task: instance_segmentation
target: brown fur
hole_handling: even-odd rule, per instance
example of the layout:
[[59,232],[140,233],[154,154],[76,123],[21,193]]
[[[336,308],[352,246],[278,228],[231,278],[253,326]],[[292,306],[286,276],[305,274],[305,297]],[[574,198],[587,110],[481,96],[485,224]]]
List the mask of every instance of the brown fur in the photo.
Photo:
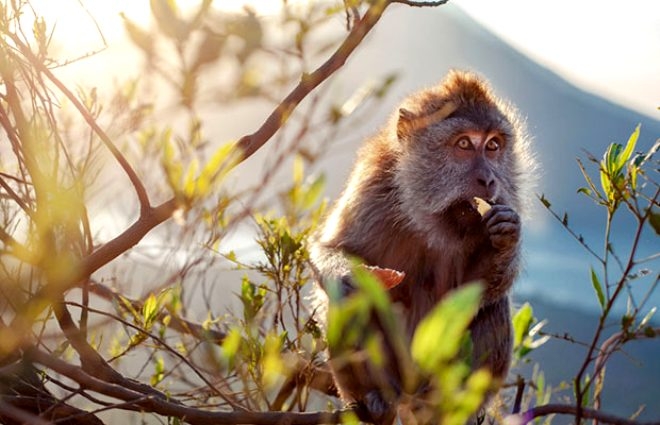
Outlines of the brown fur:
[[[350,256],[360,257],[366,264],[405,272],[404,281],[389,292],[392,300],[403,309],[409,338],[419,322],[447,292],[467,282],[479,279],[485,282],[485,294],[479,314],[471,326],[475,366],[486,365],[497,378],[504,378],[508,370],[511,351],[511,337],[508,292],[519,270],[519,247],[520,225],[517,212],[521,210],[527,169],[532,164],[518,119],[512,109],[493,95],[490,88],[474,74],[453,71],[438,85],[411,96],[403,102],[399,111],[380,132],[366,142],[358,153],[357,161],[346,188],[327,219],[312,249],[312,258],[321,286],[330,279],[339,280],[350,286]],[[388,407],[391,396],[382,394],[379,384],[374,382],[366,364],[335,367],[336,383],[344,400],[364,404],[377,422],[391,417]],[[494,135],[501,144],[496,152],[483,150],[483,154],[456,149],[457,134]],[[475,195],[488,200],[495,206],[482,218],[468,203]],[[399,390],[395,381],[392,385],[395,393]]]

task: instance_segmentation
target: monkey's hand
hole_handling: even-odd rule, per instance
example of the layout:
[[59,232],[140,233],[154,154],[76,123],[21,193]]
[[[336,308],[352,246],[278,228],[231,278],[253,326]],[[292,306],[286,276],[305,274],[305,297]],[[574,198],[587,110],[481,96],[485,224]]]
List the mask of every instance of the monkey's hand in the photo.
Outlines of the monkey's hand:
[[504,297],[511,287],[518,272],[519,264],[519,250],[521,231],[520,219],[517,213],[507,205],[493,205],[491,209],[483,215],[483,222],[487,232],[491,246],[478,261],[470,279],[486,279],[486,285],[483,304],[495,302]]
[[505,253],[511,251],[516,251],[520,240],[521,230],[521,225],[519,216],[511,207],[504,205],[493,205],[491,209],[484,214],[483,220],[489,235],[492,246],[498,251]]
[[364,398],[360,404],[365,408],[368,414],[372,419],[372,424],[392,424],[396,413],[392,405],[386,401],[378,390],[373,390],[365,394]]

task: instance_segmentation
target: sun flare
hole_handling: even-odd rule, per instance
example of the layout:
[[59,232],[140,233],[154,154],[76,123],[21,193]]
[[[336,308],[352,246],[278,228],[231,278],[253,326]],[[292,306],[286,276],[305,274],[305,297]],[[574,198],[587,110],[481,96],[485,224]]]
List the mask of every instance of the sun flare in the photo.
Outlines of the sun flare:
[[[54,47],[71,52],[87,52],[101,49],[109,43],[123,37],[125,32],[122,16],[126,17],[136,24],[147,29],[152,23],[150,1],[120,0],[109,1],[51,0],[31,0],[29,3],[36,16],[31,13],[24,13],[21,25],[27,29],[32,28],[36,17],[43,18],[48,34],[53,34],[52,41]],[[211,6],[217,10],[231,12],[239,12],[248,7],[260,15],[271,15],[279,12],[283,6],[283,2],[279,0],[216,0]],[[183,14],[188,10],[193,10],[199,6],[199,2],[181,1],[176,2],[178,7]],[[297,2],[289,0],[289,4]]]

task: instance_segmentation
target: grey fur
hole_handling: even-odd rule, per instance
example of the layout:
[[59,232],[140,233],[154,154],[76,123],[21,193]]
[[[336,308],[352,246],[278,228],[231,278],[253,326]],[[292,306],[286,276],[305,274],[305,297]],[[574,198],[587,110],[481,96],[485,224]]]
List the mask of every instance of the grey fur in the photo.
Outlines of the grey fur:
[[[453,71],[442,83],[407,98],[382,131],[364,143],[346,187],[312,245],[312,262],[317,271],[320,289],[330,278],[350,283],[350,256],[360,257],[366,264],[405,272],[402,284],[390,290],[391,299],[400,305],[407,320],[405,327],[409,338],[419,322],[447,292],[467,282],[479,279],[486,284],[481,308],[471,327],[473,342],[473,364],[488,366],[496,378],[503,379],[508,372],[512,342],[508,294],[520,267],[520,215],[526,196],[528,173],[533,167],[525,132],[515,110],[491,94],[490,88],[474,74]],[[361,403],[371,412],[375,422],[391,421],[392,413],[382,406],[390,406],[393,394],[383,394],[381,383],[374,382],[367,363],[335,366],[336,383],[344,401]],[[503,144],[495,153],[485,152],[468,160],[456,159],[456,147],[452,144],[458,134],[471,131],[500,133]],[[488,200],[494,205],[482,218],[468,203],[475,195]],[[320,310],[325,312],[327,297],[320,296]],[[398,387],[395,381],[392,385],[395,398]]]

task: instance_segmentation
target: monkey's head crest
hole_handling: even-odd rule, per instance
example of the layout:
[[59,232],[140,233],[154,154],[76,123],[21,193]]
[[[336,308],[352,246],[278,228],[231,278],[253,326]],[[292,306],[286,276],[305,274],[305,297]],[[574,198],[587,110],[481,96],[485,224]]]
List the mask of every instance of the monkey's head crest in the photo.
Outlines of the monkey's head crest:
[[476,74],[471,72],[452,70],[438,85],[413,95],[404,101],[399,110],[397,126],[397,135],[399,139],[403,139],[417,131],[451,118],[464,118],[473,123],[475,128],[500,128],[507,124],[511,125],[508,114],[508,107],[493,94],[489,84]]

